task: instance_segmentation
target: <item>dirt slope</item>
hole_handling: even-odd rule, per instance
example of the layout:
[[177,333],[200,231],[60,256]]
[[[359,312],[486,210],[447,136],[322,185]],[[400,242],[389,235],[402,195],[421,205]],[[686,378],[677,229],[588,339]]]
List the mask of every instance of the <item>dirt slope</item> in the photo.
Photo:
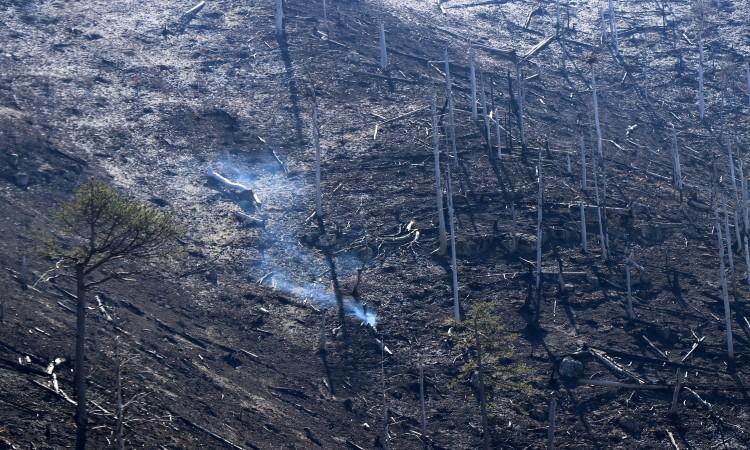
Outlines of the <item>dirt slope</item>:
[[[39,236],[49,230],[49,213],[88,176],[104,177],[128,195],[173,211],[189,228],[182,258],[153,267],[139,281],[105,286],[91,308],[92,448],[110,448],[116,355],[135,356],[126,368],[126,397],[139,396],[128,413],[127,444],[134,448],[371,448],[383,447],[383,373],[385,378],[391,448],[421,448],[418,367],[425,366],[429,445],[433,448],[479,448],[482,434],[475,374],[476,349],[467,343],[467,327],[451,321],[450,261],[432,252],[438,247],[428,103],[434,89],[444,105],[442,49],[449,44],[457,109],[459,166],[453,169],[460,293],[465,312],[484,301],[504,328],[501,341],[514,351],[493,361],[487,387],[492,448],[545,448],[547,403],[557,398],[557,448],[669,448],[671,435],[680,448],[742,448],[750,445],[746,366],[750,336],[742,255],[736,253],[732,303],[736,363],[725,362],[717,248],[708,207],[712,151],[719,175],[726,173],[726,136],[738,137],[734,148],[746,160],[749,104],[741,65],[750,54],[749,5],[740,1],[711,4],[705,19],[707,122],[696,119],[696,20],[689,4],[675,4],[663,14],[652,2],[618,2],[619,55],[600,47],[599,12],[588,2],[570,3],[563,36],[528,54],[555,34],[555,2],[445,2],[443,8],[423,1],[330,2],[326,25],[319,2],[287,0],[285,35],[275,36],[271,1],[214,0],[181,32],[175,24],[190,2],[79,1],[16,1],[0,5],[0,279],[4,308],[0,336],[0,448],[65,448],[73,442],[72,405],[48,390],[47,364],[69,356],[73,333],[71,283],[62,275],[23,290],[21,260],[27,258],[32,283],[54,264],[34,251]],[[595,209],[588,207],[590,254],[579,251],[579,202],[594,204],[593,189],[581,190],[578,136],[583,134],[591,178],[595,148],[590,85],[592,63],[598,77],[612,261],[600,259]],[[499,161],[469,115],[468,42],[478,43],[477,62],[486,75],[487,95],[514,136]],[[544,276],[540,331],[528,328],[536,213],[535,167],[540,148],[545,182],[543,271],[569,273],[561,287],[555,275]],[[566,354],[585,362],[584,378],[664,386],[674,382],[676,369],[697,395],[682,390],[678,417],[668,416],[673,390],[619,390],[559,381],[555,368]],[[247,206],[206,182],[209,167],[251,186],[261,199],[263,228],[243,227],[234,214]],[[320,110],[324,231],[313,217],[314,159],[310,129],[313,100]],[[516,81],[516,60],[529,54],[522,64],[528,150],[522,152],[510,102],[508,72]],[[683,211],[671,184],[669,122],[677,129],[689,199]],[[633,270],[636,321],[626,321],[623,255],[626,235],[641,270]],[[391,66],[387,74],[378,69],[377,22],[385,21]],[[332,304],[334,283],[348,304],[346,346]],[[72,365],[65,361],[55,369],[62,392],[72,393]],[[617,374],[586,350],[598,348],[633,375]],[[361,324],[363,312],[378,315],[377,330]],[[510,252],[511,233],[523,233],[519,252]],[[705,339],[684,364],[677,363],[704,335]],[[322,323],[327,352],[316,353]],[[405,229],[411,221],[420,233],[417,241]],[[19,186],[18,173],[28,173],[28,187]]]

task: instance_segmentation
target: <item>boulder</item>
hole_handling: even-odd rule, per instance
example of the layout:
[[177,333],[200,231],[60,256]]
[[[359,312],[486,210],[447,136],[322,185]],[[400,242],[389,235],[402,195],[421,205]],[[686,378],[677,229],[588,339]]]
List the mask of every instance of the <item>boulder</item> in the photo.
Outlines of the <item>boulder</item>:
[[569,380],[574,380],[579,378],[582,376],[584,368],[583,364],[579,361],[569,356],[565,356],[561,362],[558,370],[562,378]]

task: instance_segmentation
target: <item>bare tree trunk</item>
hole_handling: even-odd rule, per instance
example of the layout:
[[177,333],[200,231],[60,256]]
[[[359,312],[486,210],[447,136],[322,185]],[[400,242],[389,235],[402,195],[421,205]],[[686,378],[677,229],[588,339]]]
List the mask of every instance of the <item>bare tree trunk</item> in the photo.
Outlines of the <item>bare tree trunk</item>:
[[277,36],[282,36],[284,32],[283,23],[284,23],[283,0],[276,0],[275,17],[275,30]]
[[704,121],[705,111],[704,81],[704,57],[702,39],[702,31],[698,31],[698,36],[699,63],[698,72],[698,76],[699,94],[698,99],[699,113],[701,121]]
[[630,265],[630,261],[632,257],[632,251],[627,248],[630,244],[626,244],[625,257],[626,258],[625,263],[626,287],[627,291],[626,302],[627,300],[627,307],[626,311],[628,320],[631,321],[635,319],[633,308],[632,299],[631,276]]
[[750,62],[746,62],[745,68],[746,68],[747,82],[748,102],[750,107]]
[[454,215],[453,200],[452,185],[450,167],[449,165],[446,172],[447,194],[450,232],[451,244],[451,262],[452,276],[453,298],[453,306],[454,318],[457,322],[461,320],[460,311],[457,271],[456,246],[456,236]]
[[619,53],[619,39],[617,30],[616,17],[613,2],[612,0],[608,0],[609,7],[610,29],[613,40],[613,46],[616,53]]
[[675,188],[679,191],[682,199],[683,182],[682,179],[681,168],[678,145],[677,144],[676,132],[673,124],[671,124],[672,153],[673,171],[673,180]]
[[472,44],[470,47],[470,72],[471,94],[471,99],[472,105],[471,116],[472,120],[476,121],[478,117],[477,104],[477,85],[476,80],[475,57],[475,50]]
[[602,213],[602,209],[599,192],[598,181],[598,174],[596,169],[594,174],[595,188],[595,197],[597,205],[597,215],[599,228],[601,247],[602,253],[602,257],[605,261],[609,259],[608,249],[607,248],[608,242],[605,231],[604,226]]
[[381,68],[384,72],[388,70],[388,64],[389,66],[388,60],[387,51],[385,30],[384,23],[381,19],[380,24],[380,64]]
[[586,222],[585,209],[583,201],[579,203],[580,214],[581,230],[581,246],[584,253],[588,253],[587,244],[587,226]]
[[484,73],[480,71],[480,97],[482,105],[482,110],[485,127],[485,131],[487,139],[488,148],[491,154],[491,133],[489,112],[485,90]]
[[448,52],[448,48],[446,46],[444,54],[446,89],[446,94],[448,102],[448,135],[450,140],[451,150],[453,158],[453,163],[455,167],[458,167],[458,159],[456,141],[454,103],[452,92],[452,85],[450,73],[450,64]]
[[583,136],[582,133],[579,137],[579,145],[581,160],[581,188],[584,192],[587,187],[587,178],[586,155]]
[[315,166],[315,187],[316,191],[315,195],[316,207],[316,215],[318,216],[318,220],[322,221],[323,217],[322,204],[321,181],[321,151],[319,139],[318,114],[317,104],[313,103],[313,122],[312,126],[313,138],[316,153]]
[[436,199],[436,203],[438,219],[439,235],[439,254],[444,255],[447,248],[446,227],[445,222],[443,202],[443,190],[441,181],[442,177],[440,169],[439,133],[436,103],[437,96],[434,92],[431,103],[432,123],[432,139],[434,160]]
[[480,410],[482,426],[483,446],[483,450],[490,450],[490,432],[487,415],[486,404],[485,389],[483,376],[482,353],[481,343],[477,325],[477,319],[475,314],[474,319],[475,342],[477,349],[478,384],[480,400]]
[[499,110],[497,108],[495,111],[496,137],[497,145],[497,157],[499,161],[502,156],[502,140],[500,120]]
[[722,205],[722,209],[724,221],[725,242],[726,244],[729,267],[731,277],[734,279],[733,245],[732,245],[728,213],[726,205],[726,200],[725,196],[722,191],[720,194]]
[[327,5],[327,0],[323,0],[323,16],[324,24],[326,31],[326,38],[330,40],[330,27],[328,18]]
[[719,268],[724,310],[725,329],[725,333],[727,348],[727,355],[730,360],[734,358],[733,341],[731,325],[731,315],[728,294],[727,284],[725,275],[724,252],[724,243],[722,237],[722,233],[718,213],[714,205],[715,227],[717,237],[717,241],[719,249],[720,266]]
[[76,434],[76,450],[86,450],[87,440],[87,428],[88,424],[87,415],[87,406],[86,393],[87,389],[86,380],[85,349],[86,325],[86,289],[84,272],[85,268],[82,264],[76,267],[77,296],[76,315],[76,330],[75,353],[74,376],[74,386],[76,405],[76,411],[75,420],[77,429]]
[[600,5],[599,9],[600,19],[600,44],[603,48],[607,39],[606,23],[605,20],[604,11],[602,7]]
[[536,240],[536,267],[535,276],[536,288],[534,316],[534,324],[538,325],[539,321],[541,306],[542,258],[542,231],[543,209],[543,194],[544,186],[543,181],[542,154],[540,149],[539,153],[537,170],[538,182],[537,207]]
[[524,123],[523,119],[524,113],[524,96],[525,90],[523,81],[523,75],[520,69],[520,65],[516,65],[516,69],[518,97],[517,101],[518,107],[518,115],[520,138],[522,147],[525,152],[527,145]]
[[595,122],[595,126],[597,142],[597,147],[599,158],[603,158],[602,141],[602,135],[599,116],[598,98],[597,91],[597,87],[594,70],[592,66],[592,84],[593,106]]
[[731,141],[728,142],[727,152],[729,172],[733,188],[735,209],[734,208],[733,223],[735,230],[735,239],[739,249],[742,246],[741,231],[739,226],[742,207],[740,200],[740,194],[738,189],[734,167],[734,161]]

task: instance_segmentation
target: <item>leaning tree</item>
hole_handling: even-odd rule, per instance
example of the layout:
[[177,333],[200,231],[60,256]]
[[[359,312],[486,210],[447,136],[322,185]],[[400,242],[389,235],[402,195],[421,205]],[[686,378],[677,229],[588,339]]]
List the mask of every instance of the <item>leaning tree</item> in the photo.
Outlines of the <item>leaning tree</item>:
[[89,291],[96,286],[143,271],[145,261],[172,254],[181,229],[171,214],[126,198],[102,181],[90,180],[82,185],[73,198],[53,212],[54,232],[47,241],[46,254],[58,261],[55,267],[71,272],[75,280],[77,301],[76,316],[74,387],[76,405],[76,450],[86,449],[87,421],[85,348],[86,297]]

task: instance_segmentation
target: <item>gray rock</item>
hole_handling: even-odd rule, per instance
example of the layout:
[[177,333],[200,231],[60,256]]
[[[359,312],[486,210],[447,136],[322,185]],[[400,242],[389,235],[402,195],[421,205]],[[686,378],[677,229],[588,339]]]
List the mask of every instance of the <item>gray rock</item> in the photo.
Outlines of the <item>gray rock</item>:
[[584,368],[583,364],[579,361],[569,356],[564,357],[559,366],[559,372],[562,377],[569,380],[578,379],[583,373]]

